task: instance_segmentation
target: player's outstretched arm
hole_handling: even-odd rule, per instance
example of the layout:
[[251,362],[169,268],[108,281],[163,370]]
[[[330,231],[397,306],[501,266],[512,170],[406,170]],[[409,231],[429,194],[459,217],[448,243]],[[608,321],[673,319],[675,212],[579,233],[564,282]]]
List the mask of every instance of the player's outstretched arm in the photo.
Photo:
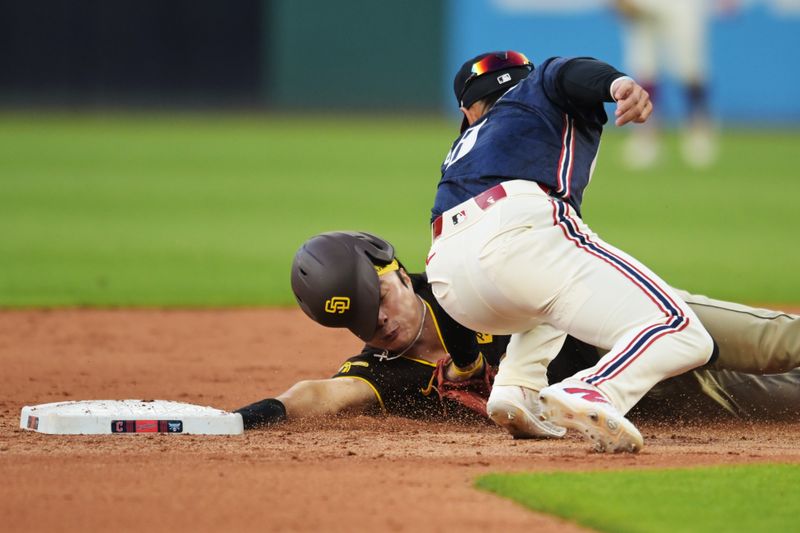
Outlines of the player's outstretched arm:
[[359,379],[342,377],[318,380],[309,380],[298,382],[277,398],[286,406],[287,417],[291,419],[319,416],[333,415],[345,412],[360,412],[378,405],[378,399],[374,391],[366,382]]
[[277,424],[285,421],[309,417],[334,415],[345,412],[360,412],[378,405],[378,400],[372,388],[364,381],[348,378],[337,378],[333,379],[311,380],[300,381],[275,398],[268,398],[240,408],[234,411],[242,415],[245,430]]
[[577,116],[605,122],[605,113],[598,114],[598,106],[605,102],[616,102],[615,123],[618,127],[631,122],[641,123],[646,121],[652,113],[653,105],[648,93],[634,80],[608,63],[591,58],[571,58],[557,72],[555,79],[556,92],[553,96],[566,111]]

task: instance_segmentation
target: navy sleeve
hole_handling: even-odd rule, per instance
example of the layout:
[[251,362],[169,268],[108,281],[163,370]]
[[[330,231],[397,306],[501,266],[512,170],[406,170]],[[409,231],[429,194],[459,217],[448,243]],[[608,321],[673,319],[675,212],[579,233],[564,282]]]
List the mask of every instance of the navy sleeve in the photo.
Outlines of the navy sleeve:
[[561,91],[568,101],[576,105],[589,106],[602,102],[613,102],[610,92],[611,83],[616,79],[626,75],[607,63],[589,58],[576,58],[565,63],[561,70],[557,81],[560,85]]
[[538,68],[543,69],[540,75],[543,90],[549,100],[563,111],[587,123],[593,123],[601,126],[607,122],[607,116],[603,107],[603,102],[612,101],[610,94],[610,86],[614,79],[625,75],[606,63],[590,58],[550,58]]

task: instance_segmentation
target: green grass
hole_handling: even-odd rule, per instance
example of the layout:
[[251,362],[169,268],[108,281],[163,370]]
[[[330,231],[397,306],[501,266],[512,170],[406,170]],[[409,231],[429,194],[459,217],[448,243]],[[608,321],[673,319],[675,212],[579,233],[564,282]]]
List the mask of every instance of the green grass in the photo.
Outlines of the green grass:
[[[367,229],[392,240],[408,267],[422,270],[429,241],[428,218],[440,165],[457,127],[456,121],[422,117],[364,118],[254,115],[55,115],[5,114],[0,121],[0,306],[163,306],[292,305],[288,273],[294,251],[309,235],[333,229]],[[632,173],[619,166],[620,136],[610,128],[584,207],[585,218],[605,239],[636,256],[675,285],[725,298],[765,302],[800,302],[800,284],[795,273],[800,259],[794,222],[800,190],[798,132],[731,132],[725,135],[722,161],[708,173],[690,171],[675,158],[649,173]]]
[[555,515],[599,531],[618,533],[726,533],[768,531],[797,531],[797,503],[800,499],[800,465],[751,465],[747,466],[665,470],[635,470],[600,472],[564,472],[529,474],[490,474],[476,481],[479,488],[507,497],[534,510]]

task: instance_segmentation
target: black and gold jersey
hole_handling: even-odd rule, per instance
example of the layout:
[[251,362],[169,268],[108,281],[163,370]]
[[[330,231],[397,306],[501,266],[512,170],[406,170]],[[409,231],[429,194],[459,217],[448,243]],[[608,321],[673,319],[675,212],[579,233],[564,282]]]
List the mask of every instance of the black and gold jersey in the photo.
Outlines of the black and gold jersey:
[[383,411],[391,414],[416,418],[427,418],[441,416],[442,409],[437,392],[433,386],[435,364],[427,361],[406,356],[391,358],[382,357],[382,351],[366,351],[347,360],[339,369],[334,378],[353,378],[363,380],[373,389]]
[[433,294],[425,274],[411,274],[411,279],[415,291],[424,301],[428,306],[435,323],[445,350],[451,357],[456,365],[463,368],[472,364],[481,353],[489,365],[498,365],[501,357],[505,354],[506,348],[510,339],[509,335],[493,335],[486,333],[476,332],[458,323],[441,308]]
[[[427,361],[409,356],[398,356],[384,350],[365,345],[361,353],[348,359],[333,377],[359,379],[369,384],[375,393],[382,410],[390,414],[419,418],[437,417],[443,414],[443,407],[433,383],[435,364]],[[497,366],[506,350],[511,336],[477,333],[459,324],[443,310],[434,297],[424,274],[410,274],[415,291],[428,306],[443,345],[452,358],[461,366],[467,366],[481,353],[489,365]],[[567,335],[564,345],[558,355],[549,365],[547,375],[549,383],[557,383],[581,370],[592,366],[600,359],[596,348]]]
[[[333,377],[337,378],[348,377],[362,380],[372,387],[383,410],[391,414],[414,417],[434,417],[442,414],[442,406],[433,384],[435,364],[412,356],[401,356],[366,345],[360,354],[347,360]],[[423,299],[432,317],[444,348],[460,366],[467,366],[481,354],[489,365],[498,365],[511,337],[477,333],[459,324],[443,311],[434,297],[424,274],[410,274],[415,292]]]

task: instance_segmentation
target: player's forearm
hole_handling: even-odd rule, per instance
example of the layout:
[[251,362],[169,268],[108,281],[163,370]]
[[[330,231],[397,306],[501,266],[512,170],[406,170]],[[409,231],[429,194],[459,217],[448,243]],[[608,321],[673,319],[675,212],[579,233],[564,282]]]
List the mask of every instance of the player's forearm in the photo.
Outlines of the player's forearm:
[[361,380],[344,378],[300,381],[276,397],[251,404],[236,411],[242,414],[246,429],[276,424],[285,421],[309,417],[330,416],[345,412],[355,412],[362,411],[376,405],[378,400],[370,385]]
[[297,383],[277,398],[286,406],[287,416],[291,420],[308,417],[334,415],[344,410],[347,406],[336,394],[332,394],[329,385],[330,380],[305,380]]
[[248,405],[234,411],[242,415],[245,430],[249,429],[274,425],[292,419],[297,419],[310,416],[329,414],[330,410],[319,404],[325,404],[324,399],[312,382],[308,381],[302,381],[295,384],[288,390],[276,398],[268,398]]
[[595,105],[604,102],[612,102],[611,85],[615,80],[626,75],[609,64],[591,58],[577,58],[569,61],[562,68],[559,74],[559,85],[566,99],[576,105]]

